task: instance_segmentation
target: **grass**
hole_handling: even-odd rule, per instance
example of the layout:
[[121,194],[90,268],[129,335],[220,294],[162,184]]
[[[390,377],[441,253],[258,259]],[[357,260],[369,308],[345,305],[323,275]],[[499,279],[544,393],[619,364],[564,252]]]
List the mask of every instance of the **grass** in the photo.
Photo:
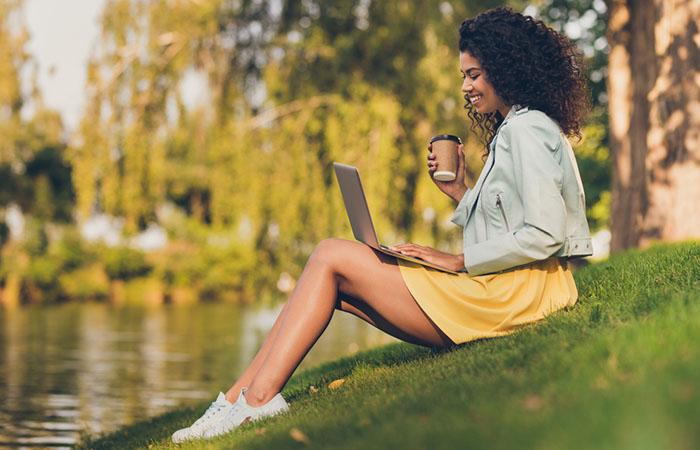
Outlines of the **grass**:
[[[700,242],[657,245],[644,251],[633,250],[574,272],[580,296],[577,305],[506,337],[476,341],[449,351],[433,351],[403,343],[388,345],[301,372],[292,378],[282,394],[292,403],[290,414],[246,425],[225,437],[176,446],[168,441],[172,432],[196,419],[207,405],[173,412],[84,443],[84,448],[285,449],[309,448],[358,449],[434,449],[700,449]],[[328,382],[340,378],[347,380],[339,389],[328,389]]]

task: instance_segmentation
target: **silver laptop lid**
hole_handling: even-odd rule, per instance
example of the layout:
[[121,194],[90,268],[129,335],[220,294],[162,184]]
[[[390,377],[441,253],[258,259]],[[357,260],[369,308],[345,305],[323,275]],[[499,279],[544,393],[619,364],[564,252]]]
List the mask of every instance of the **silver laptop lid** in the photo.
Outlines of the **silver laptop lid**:
[[355,239],[364,243],[374,248],[379,248],[379,244],[361,183],[358,170],[354,167],[340,163],[334,162],[334,169],[337,177],[344,202],[351,224],[352,229]]
[[335,162],[334,167],[355,239],[385,254],[450,273],[455,274],[459,273],[412,256],[404,255],[381,245],[378,241],[360,179],[359,171],[355,167]]

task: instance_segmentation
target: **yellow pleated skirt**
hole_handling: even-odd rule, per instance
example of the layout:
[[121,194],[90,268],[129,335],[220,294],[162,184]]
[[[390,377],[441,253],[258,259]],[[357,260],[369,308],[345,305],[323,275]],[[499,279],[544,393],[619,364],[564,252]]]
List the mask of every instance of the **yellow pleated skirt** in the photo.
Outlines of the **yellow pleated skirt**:
[[501,336],[511,333],[522,325],[540,320],[549,314],[564,307],[574,305],[578,298],[578,291],[572,274],[565,259],[549,258],[497,273],[483,275],[451,274],[397,258],[402,276],[409,290],[421,308],[436,325],[454,342],[458,344],[481,338]]

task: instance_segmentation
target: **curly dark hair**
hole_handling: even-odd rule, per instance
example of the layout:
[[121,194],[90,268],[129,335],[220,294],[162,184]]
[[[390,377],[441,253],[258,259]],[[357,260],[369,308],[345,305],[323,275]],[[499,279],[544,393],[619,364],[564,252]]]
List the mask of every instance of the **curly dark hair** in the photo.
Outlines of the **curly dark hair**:
[[[582,53],[571,40],[546,25],[543,21],[515,12],[510,7],[498,7],[483,12],[473,18],[464,20],[460,27],[459,51],[468,53],[480,62],[485,76],[506,105],[517,104],[542,111],[558,123],[565,135],[574,136],[580,141],[582,123],[591,106]],[[488,155],[488,147],[504,118],[498,111],[482,114],[476,111],[465,94],[467,116],[472,120],[471,129],[479,134],[486,148],[484,157]]]

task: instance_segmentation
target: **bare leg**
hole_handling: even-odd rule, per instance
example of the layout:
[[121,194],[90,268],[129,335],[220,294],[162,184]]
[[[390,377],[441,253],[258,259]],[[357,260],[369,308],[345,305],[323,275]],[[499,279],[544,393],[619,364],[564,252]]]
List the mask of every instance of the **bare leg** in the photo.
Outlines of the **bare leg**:
[[288,309],[289,301],[283,307],[263,343],[252,361],[234,384],[230,387],[226,393],[226,399],[233,404],[237,399],[242,388],[250,385],[254,376],[257,372],[265,359],[280,328],[285,314]]
[[[379,253],[360,243],[339,239],[327,239],[320,243],[310,258],[295,289],[261,349],[251,365],[228,393],[236,395],[241,386],[250,386],[246,398],[251,405],[263,404],[280,391],[293,372],[327,326],[336,307],[348,311],[399,338],[417,344],[435,347],[449,346],[453,343],[435,326],[419,307],[406,287],[394,259]],[[250,373],[257,367],[250,383]]]
[[[377,328],[401,340],[418,344],[410,336],[398,329],[393,327],[381,317],[360,299],[339,292],[338,300],[336,305],[336,309],[350,313],[358,317]],[[242,388],[250,385],[254,376],[257,372],[265,359],[280,328],[285,314],[288,309],[289,302],[284,305],[263,343],[252,361],[238,379],[228,390],[226,394],[227,400],[232,403],[235,402]]]
[[[339,292],[338,301],[336,305],[336,309],[350,313],[379,329],[401,340],[420,345],[423,344],[416,341],[409,335],[394,327],[380,316],[365,303],[360,299]],[[238,379],[228,390],[226,394],[227,400],[232,403],[235,402],[242,388],[250,385],[254,376],[257,372],[265,359],[280,328],[285,314],[288,309],[288,301],[283,307],[260,348],[252,361]]]

